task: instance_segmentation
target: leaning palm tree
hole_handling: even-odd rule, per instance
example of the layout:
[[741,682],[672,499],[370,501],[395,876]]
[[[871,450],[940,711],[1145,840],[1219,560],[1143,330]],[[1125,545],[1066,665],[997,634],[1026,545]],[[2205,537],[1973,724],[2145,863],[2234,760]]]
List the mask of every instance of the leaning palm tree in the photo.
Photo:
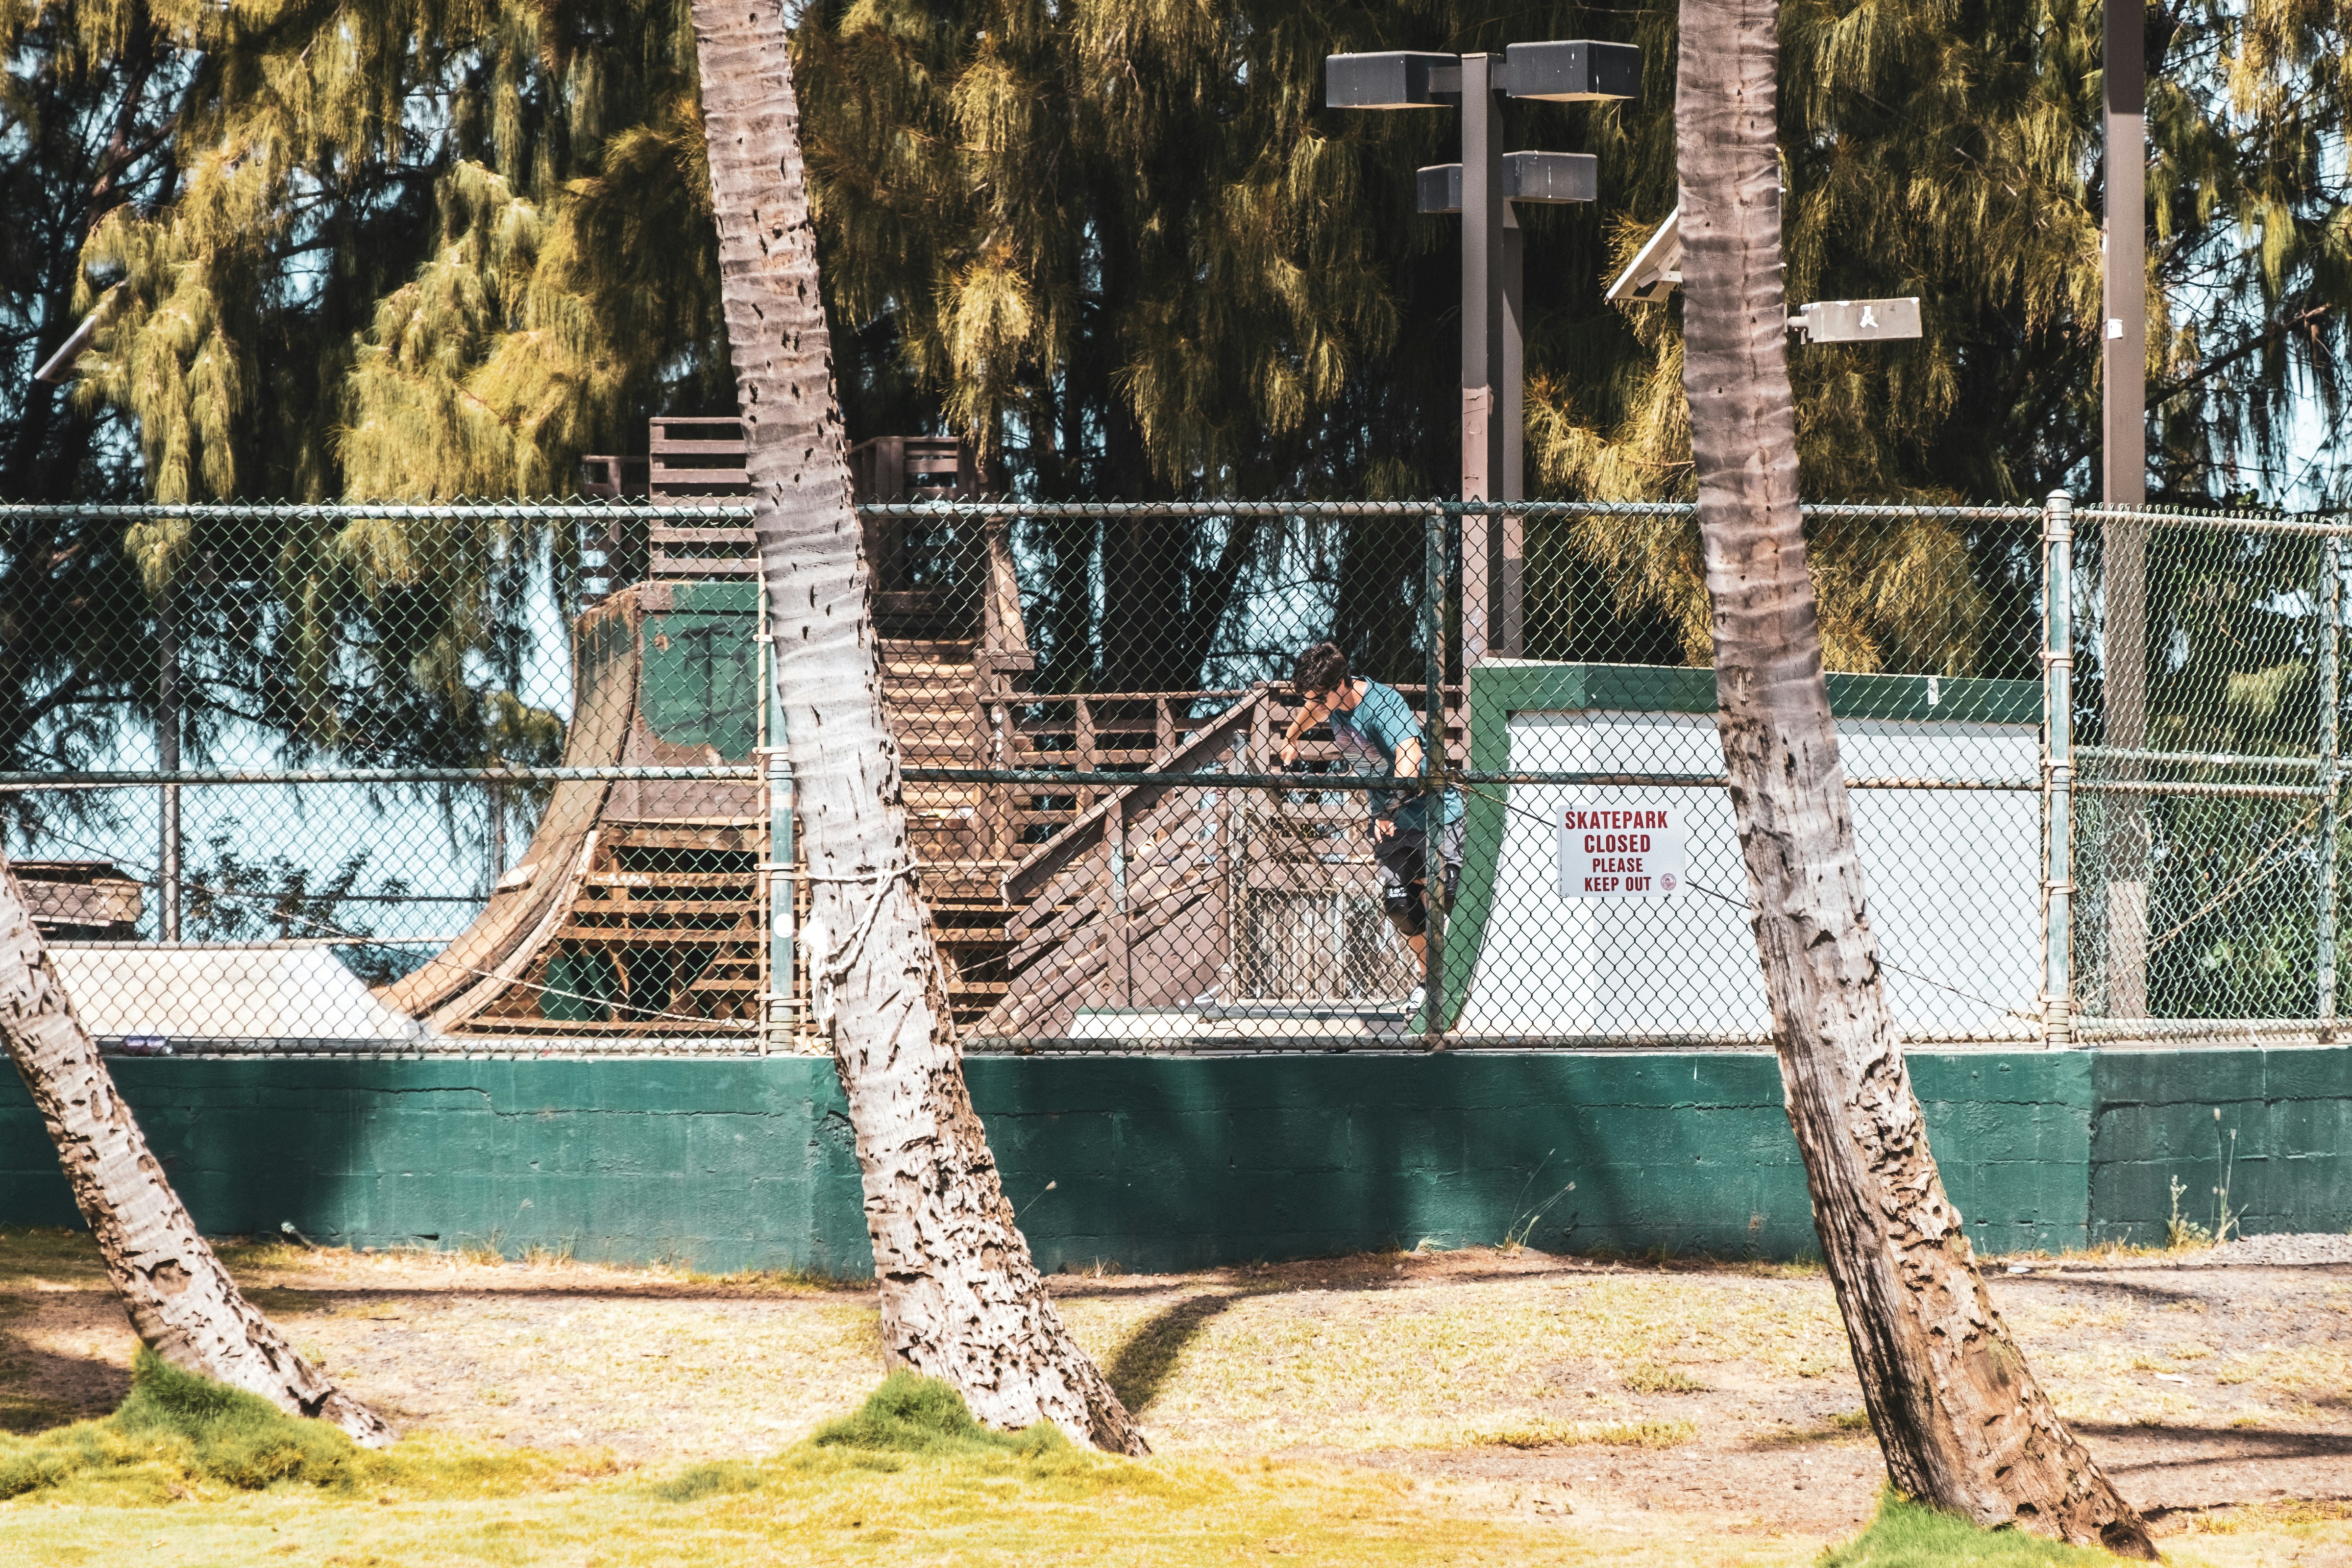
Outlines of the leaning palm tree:
[[309,1364],[245,1298],[195,1226],[146,1142],[52,968],[14,872],[0,860],[0,1035],[58,1150],[71,1192],[140,1338],[166,1363],[265,1397],[284,1411],[331,1421],[364,1446],[385,1445],[394,1436],[381,1418]]
[[1016,1223],[961,1070],[940,960],[914,887],[897,749],[888,729],[846,462],[802,160],[785,14],[778,0],[694,1],[709,166],[720,248],[722,300],[746,433],[758,547],[813,903],[803,940],[819,1018],[829,1023],[859,1158],[889,1359],[958,1387],[981,1420],[1007,1428],[1047,1419],[1076,1438],[1120,1453],[1147,1452],[1139,1429],[1059,1319]]
[[1958,1215],[1941,1185],[1883,985],[1823,672],[1822,641],[1800,516],[1794,418],[1787,368],[1775,124],[1776,0],[1682,0],[1677,104],[1687,391],[1718,688],[1719,726],[1791,1123],[1802,1153],[1818,1230],[1874,1426],[1897,1488],[1986,1525],[2021,1522],[2125,1554],[2155,1557],[2145,1525],[2055,1414],[1984,1289]]

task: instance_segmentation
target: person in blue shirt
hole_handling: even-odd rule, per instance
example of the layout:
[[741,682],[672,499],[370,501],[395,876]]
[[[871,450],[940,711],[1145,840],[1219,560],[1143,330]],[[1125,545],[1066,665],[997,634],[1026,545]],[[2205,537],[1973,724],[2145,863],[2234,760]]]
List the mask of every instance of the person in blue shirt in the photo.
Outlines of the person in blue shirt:
[[1420,789],[1424,731],[1411,705],[1391,686],[1350,675],[1345,652],[1328,640],[1306,648],[1295,661],[1294,682],[1302,704],[1284,737],[1279,757],[1286,769],[1297,762],[1301,732],[1325,718],[1349,772],[1361,776],[1391,776],[1412,782],[1411,789],[1365,792],[1374,858],[1381,879],[1384,912],[1409,945],[1425,973],[1432,852],[1439,867],[1435,909],[1449,909],[1459,886],[1463,840],[1463,804],[1457,792],[1446,788],[1433,801]]

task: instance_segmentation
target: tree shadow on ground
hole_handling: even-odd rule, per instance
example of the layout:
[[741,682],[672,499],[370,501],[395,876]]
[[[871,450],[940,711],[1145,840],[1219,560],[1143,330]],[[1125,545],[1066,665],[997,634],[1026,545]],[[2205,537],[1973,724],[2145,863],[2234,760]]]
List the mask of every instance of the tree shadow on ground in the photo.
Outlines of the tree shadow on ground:
[[2158,1308],[2187,1302],[2210,1301],[2214,1291],[2189,1286],[2168,1286],[2157,1282],[2063,1271],[2037,1272],[2024,1275],[2010,1275],[1985,1268],[1985,1282],[2004,1291],[2028,1288],[2042,1287],[2097,1297],[2120,1297],[2141,1306]]
[[2083,1422],[2071,1424],[2075,1436],[2108,1439],[2121,1444],[2195,1443],[2221,1450],[2177,1458],[2106,1461],[2106,1468],[2115,1473],[2176,1468],[2192,1468],[2231,1461],[2330,1458],[2352,1455],[2352,1435],[2286,1429]]
[[1184,1349],[1217,1317],[1244,1299],[1279,1292],[1283,1287],[1268,1284],[1186,1296],[1138,1324],[1113,1352],[1104,1366],[1106,1377],[1130,1415],[1140,1416],[1164,1390]]
[[[22,1326],[34,1311],[22,1299],[0,1293],[0,1433],[29,1436],[109,1413],[129,1394],[129,1370],[98,1357],[64,1354],[44,1347],[10,1328]],[[103,1317],[108,1307],[120,1308],[110,1294],[95,1303],[80,1299],[96,1293],[58,1292],[43,1304],[53,1309],[92,1306],[92,1316]]]

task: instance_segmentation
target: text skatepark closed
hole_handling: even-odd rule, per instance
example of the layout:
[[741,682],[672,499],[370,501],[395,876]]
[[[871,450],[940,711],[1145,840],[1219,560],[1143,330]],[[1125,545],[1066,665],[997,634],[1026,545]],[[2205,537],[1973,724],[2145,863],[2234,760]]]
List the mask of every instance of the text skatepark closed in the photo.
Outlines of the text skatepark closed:
[[1636,808],[1575,806],[1565,809],[1559,833],[1559,890],[1563,898],[1670,896],[1681,890],[1685,880],[1685,833],[1672,806],[1644,805]]

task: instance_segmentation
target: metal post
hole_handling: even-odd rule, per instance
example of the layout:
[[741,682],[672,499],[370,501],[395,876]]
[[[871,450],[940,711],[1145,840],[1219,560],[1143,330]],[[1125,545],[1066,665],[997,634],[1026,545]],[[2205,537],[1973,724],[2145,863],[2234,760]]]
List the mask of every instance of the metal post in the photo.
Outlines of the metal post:
[[2072,499],[2066,491],[2052,492],[2043,513],[2045,555],[2044,596],[2045,748],[2044,769],[2043,927],[2045,970],[2042,1002],[2042,1038],[2047,1048],[2066,1048],[2072,1045],[2071,895],[2073,890],[2071,824],[2074,773],[2072,754],[2073,572]]
[[765,579],[759,594],[759,630],[756,637],[758,671],[763,697],[760,711],[760,755],[764,762],[767,799],[768,854],[762,866],[768,934],[764,982],[761,988],[761,1039],[764,1049],[796,1023],[796,900],[793,777],[785,735]]
[[[1446,667],[1444,593],[1448,543],[1445,514],[1432,511],[1424,521],[1423,621],[1424,736],[1422,751],[1425,914],[1423,1033],[1428,1048],[1441,1047],[1448,1011],[1444,1005],[1443,956],[1446,911],[1442,906],[1444,887],[1442,861],[1436,853],[1437,836],[1429,814],[1441,806],[1433,786],[1442,775],[1445,739],[1444,676]],[[1465,643],[1470,607],[1465,604]]]
[[[1525,232],[1518,225],[1512,204],[1505,200],[1503,206],[1499,324],[1499,365],[1496,446],[1499,465],[1495,499],[1514,502],[1524,499],[1524,309]],[[1486,638],[1487,656],[1512,658],[1524,657],[1525,519],[1516,512],[1488,520],[1488,568],[1492,603]]]
[[[1508,205],[1503,194],[1501,115],[1492,86],[1493,55],[1467,54],[1461,57],[1462,196],[1461,228],[1462,499],[1466,501],[1496,499],[1505,473],[1502,434],[1507,423],[1496,386],[1504,355],[1501,300],[1496,285],[1507,250],[1505,226]],[[1463,634],[1465,668],[1480,661],[1488,650],[1491,616],[1491,536],[1497,531],[1490,519],[1481,515],[1464,519]]]
[[[155,723],[159,769],[169,775],[182,771],[182,717],[177,682],[176,632],[173,589],[167,585],[161,595],[157,619],[158,653],[159,657]],[[182,940],[183,847],[179,785],[160,785],[159,823],[158,934],[161,942],[176,942]]]
[[1119,1007],[1131,1009],[1135,1003],[1132,960],[1132,921],[1129,893],[1129,867],[1125,800],[1112,800],[1103,826],[1107,877],[1107,906],[1104,916],[1109,983]]
[[2321,791],[2318,814],[2316,940],[2315,971],[2317,1017],[2332,1021],[2336,1010],[2336,900],[2339,670],[2338,663],[2342,581],[2338,538],[2331,532],[2321,540],[2319,595],[2321,626],[2317,664],[2320,706],[2318,782]]
[[[486,795],[488,877],[485,890],[485,898],[495,892],[507,868],[508,854],[505,785],[494,783],[487,786]],[[504,759],[495,759],[494,765],[503,765]]]
[[2103,0],[2104,40],[2105,239],[2103,363],[2103,498],[2110,504],[2138,504],[2145,500],[2146,447],[2145,419],[2146,316],[2145,238],[2145,74],[2143,0]]
[[[2146,500],[2145,76],[2142,0],[2104,0],[2105,250],[2104,276],[2102,495],[2109,505],[2137,506]],[[2102,529],[2103,595],[2102,672],[2105,746],[2135,752],[2146,747],[2146,525],[2137,521],[2109,519]],[[2111,795],[2105,809],[2106,1011],[2113,1017],[2147,1016],[2147,804],[2133,794]],[[2141,776],[2141,763],[2126,761],[2120,776],[2126,781]]]

